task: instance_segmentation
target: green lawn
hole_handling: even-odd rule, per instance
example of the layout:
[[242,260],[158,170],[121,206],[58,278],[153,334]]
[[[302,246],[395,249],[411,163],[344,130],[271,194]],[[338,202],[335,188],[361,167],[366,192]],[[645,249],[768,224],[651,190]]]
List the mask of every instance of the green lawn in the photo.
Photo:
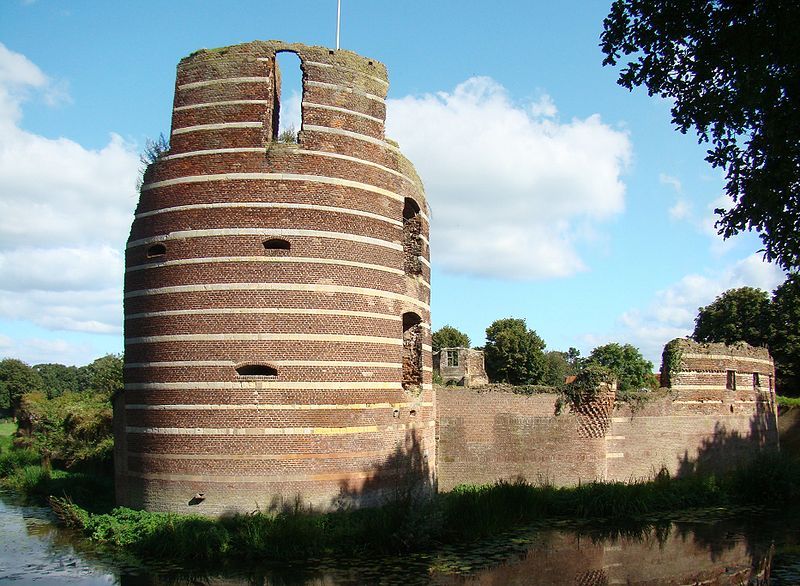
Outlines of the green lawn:
[[4,422],[0,424],[0,436],[11,436],[16,432],[17,428],[17,424],[14,422]]

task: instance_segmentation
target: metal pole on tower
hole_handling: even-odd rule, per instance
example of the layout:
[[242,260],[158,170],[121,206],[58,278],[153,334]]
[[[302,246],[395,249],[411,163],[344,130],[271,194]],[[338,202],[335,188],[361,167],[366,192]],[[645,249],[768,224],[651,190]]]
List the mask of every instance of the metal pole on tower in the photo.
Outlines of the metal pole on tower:
[[340,44],[340,28],[341,6],[341,0],[337,0],[337,18],[336,41],[336,50],[339,50]]

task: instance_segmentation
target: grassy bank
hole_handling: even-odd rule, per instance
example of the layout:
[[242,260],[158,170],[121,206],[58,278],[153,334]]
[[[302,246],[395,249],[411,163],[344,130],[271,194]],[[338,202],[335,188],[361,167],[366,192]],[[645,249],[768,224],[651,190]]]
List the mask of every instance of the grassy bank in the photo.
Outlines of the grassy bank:
[[668,519],[678,511],[699,508],[765,505],[778,507],[796,502],[800,494],[800,463],[777,455],[764,456],[745,468],[726,475],[682,478],[672,478],[663,473],[651,481],[632,483],[592,483],[570,488],[531,485],[525,482],[501,482],[484,486],[463,486],[425,503],[396,502],[379,509],[315,514],[296,509],[273,515],[257,513],[212,520],[203,517],[135,511],[118,507],[108,514],[92,514],[67,500],[57,499],[53,502],[63,518],[96,541],[113,544],[144,556],[208,563],[242,560],[285,560],[329,555],[388,554],[427,550],[439,544],[455,544],[488,537],[516,527],[562,519],[592,522],[602,525],[622,527],[659,519]]

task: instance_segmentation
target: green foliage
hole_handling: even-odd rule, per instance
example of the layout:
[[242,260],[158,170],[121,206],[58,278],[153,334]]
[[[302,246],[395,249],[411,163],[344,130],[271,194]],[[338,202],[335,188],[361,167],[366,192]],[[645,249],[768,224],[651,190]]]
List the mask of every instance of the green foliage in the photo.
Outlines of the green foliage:
[[611,371],[616,379],[619,391],[638,390],[644,388],[652,388],[654,384],[652,376],[653,364],[642,356],[639,350],[630,344],[621,345],[617,343],[610,343],[593,349],[587,360],[587,365],[595,364],[605,367]]
[[779,406],[790,408],[796,408],[800,407],[800,397],[789,397],[777,395],[776,401]]
[[48,398],[52,398],[60,395],[66,392],[77,392],[80,390],[82,381],[82,370],[74,366],[67,366],[60,364],[48,363],[34,365],[33,369],[38,372],[42,379],[42,385],[41,389],[46,393]]
[[576,379],[569,384],[563,386],[562,393],[572,406],[573,408],[577,408],[598,398],[603,385],[611,384],[615,379],[615,375],[610,369],[596,363],[590,363],[576,375]]
[[650,94],[670,99],[673,122],[683,134],[693,127],[700,141],[711,143],[706,159],[713,167],[726,169],[726,193],[735,204],[727,210],[716,210],[720,217],[716,226],[725,238],[752,228],[760,233],[767,260],[775,260],[788,271],[800,265],[800,164],[800,110],[796,107],[800,82],[800,34],[800,3],[784,1],[746,3],[729,0],[678,0],[668,3],[643,0],[615,0],[605,21],[600,44],[605,55],[604,66],[624,62],[617,83],[629,89],[645,85]]
[[16,410],[23,394],[28,392],[41,390],[43,383],[41,376],[35,370],[25,363],[19,360],[11,358],[0,360],[0,410]]
[[280,132],[277,137],[278,142],[294,144],[298,143],[298,133],[294,127],[295,126],[290,126],[290,127]]
[[81,393],[69,392],[49,400],[42,392],[24,394],[21,403],[19,413],[20,424],[30,430],[29,441],[31,447],[42,456],[43,461],[58,460],[69,467],[79,464],[101,464],[110,462],[113,451],[112,423],[113,415],[111,404],[105,394],[85,392]]
[[513,384],[538,384],[542,382],[545,373],[544,342],[534,331],[528,329],[524,319],[507,318],[494,321],[486,330],[486,336],[487,342],[484,348],[486,369],[489,379],[496,382],[505,382]]
[[710,304],[699,309],[692,338],[700,342],[720,342],[731,344],[742,341],[754,346],[766,346],[770,336],[770,301],[767,292],[751,287],[742,287],[723,292]]
[[683,352],[680,339],[674,339],[667,343],[662,354],[662,367],[669,380],[665,381],[666,386],[669,386],[673,377],[680,371],[682,362]]
[[444,348],[457,348],[461,347],[470,348],[470,339],[468,335],[447,324],[432,334],[432,346],[434,353]]
[[88,388],[84,389],[94,393],[99,394],[109,399],[117,392],[123,390],[123,360],[122,355],[116,354],[109,354],[95,360],[85,367],[88,377]]
[[800,327],[800,276],[793,274],[788,277],[785,282],[774,290],[772,300],[772,335],[769,344],[770,351],[775,361],[777,381],[777,386],[783,394],[800,395]]

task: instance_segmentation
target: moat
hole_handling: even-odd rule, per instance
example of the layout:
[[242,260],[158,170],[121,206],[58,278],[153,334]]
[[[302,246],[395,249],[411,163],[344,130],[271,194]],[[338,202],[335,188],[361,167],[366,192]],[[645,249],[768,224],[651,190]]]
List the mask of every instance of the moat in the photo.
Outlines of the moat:
[[22,505],[10,494],[0,494],[0,582],[28,583],[135,584],[515,584],[800,584],[800,510],[791,515],[744,512],[734,519],[710,520],[702,516],[623,533],[584,529],[579,531],[565,523],[542,529],[521,529],[478,544],[442,547],[431,553],[382,558],[312,559],[294,563],[244,567],[200,568],[129,558],[121,552],[99,547],[56,525],[48,508]]

